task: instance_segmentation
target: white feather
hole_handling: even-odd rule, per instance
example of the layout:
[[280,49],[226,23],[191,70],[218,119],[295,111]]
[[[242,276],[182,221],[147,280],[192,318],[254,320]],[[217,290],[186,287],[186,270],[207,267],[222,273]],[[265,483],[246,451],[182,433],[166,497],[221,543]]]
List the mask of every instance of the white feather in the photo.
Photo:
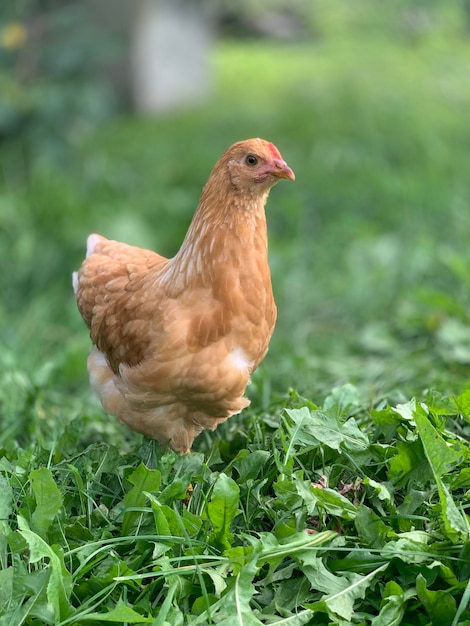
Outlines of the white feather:
[[78,278],[78,272],[73,272],[72,275],[72,283],[75,296],[77,295],[79,283]]
[[100,239],[100,237],[99,236],[95,234],[91,234],[87,239],[87,248],[86,255],[87,259],[94,251],[94,247],[95,248]]
[[244,370],[248,369],[252,366],[252,362],[249,360],[244,352],[241,348],[237,348],[232,351],[232,357],[234,365],[237,369]]

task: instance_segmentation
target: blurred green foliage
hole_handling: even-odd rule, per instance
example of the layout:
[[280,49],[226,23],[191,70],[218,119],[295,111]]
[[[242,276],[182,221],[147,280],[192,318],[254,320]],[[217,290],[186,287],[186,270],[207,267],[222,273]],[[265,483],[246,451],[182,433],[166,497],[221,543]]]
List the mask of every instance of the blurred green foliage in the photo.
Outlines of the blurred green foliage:
[[[89,79],[85,56],[48,75],[49,86],[35,97],[38,146],[47,146],[55,109],[48,109],[52,92],[64,98],[60,110],[69,115],[68,103],[73,102],[79,116],[63,117],[63,143],[59,159],[42,159],[12,123],[0,150],[0,293],[0,331],[2,368],[41,374],[52,385],[88,393],[85,364],[89,341],[71,295],[70,274],[81,263],[86,235],[94,231],[169,255],[177,250],[196,206],[199,193],[218,155],[233,141],[259,135],[275,142],[298,177],[294,184],[280,183],[272,193],[267,209],[270,234],[270,257],[280,317],[269,355],[254,379],[249,393],[260,403],[292,386],[313,397],[349,380],[368,392],[375,403],[384,395],[398,399],[436,385],[443,392],[460,390],[467,384],[470,359],[469,298],[470,227],[468,182],[470,178],[469,82],[470,48],[463,4],[402,2],[395,8],[366,0],[356,3],[317,1],[310,17],[315,37],[295,43],[221,41],[213,51],[217,90],[209,106],[152,120],[123,116],[98,125],[78,96],[83,85],[70,68],[82,66],[84,81]],[[78,46],[86,56],[92,48]]]
[[106,63],[117,55],[120,47],[114,37],[96,25],[88,5],[70,0],[63,2],[55,0],[25,0],[17,3],[4,2],[0,6],[0,141],[11,140],[20,141],[28,159],[47,158],[59,160],[67,153],[66,146],[74,143],[117,109],[117,100],[110,83],[103,76]]
[[[94,59],[112,49],[67,4],[26,1],[0,5],[0,514],[1,610],[17,623],[36,624],[105,619],[145,622],[150,614],[169,623],[206,623],[205,611],[217,620],[233,619],[235,590],[243,615],[299,623],[468,624],[468,468],[470,333],[470,162],[469,3],[427,1],[321,0],[291,3],[307,22],[296,43],[267,40],[219,41],[214,51],[215,92],[208,106],[151,120],[126,115],[103,121],[114,110],[94,71]],[[171,255],[178,249],[212,166],[228,144],[253,135],[274,141],[297,176],[295,183],[282,182],[273,190],[267,207],[271,264],[279,316],[270,351],[249,388],[253,407],[198,438],[193,453],[180,457],[162,451],[104,414],[89,388],[85,364],[90,342],[72,296],[71,273],[83,259],[86,236],[93,231]],[[32,29],[25,16],[32,7],[63,24],[34,50],[40,62],[26,81],[18,71]],[[268,3],[245,1],[248,19]],[[332,538],[331,529],[339,536],[315,554],[312,547]]]

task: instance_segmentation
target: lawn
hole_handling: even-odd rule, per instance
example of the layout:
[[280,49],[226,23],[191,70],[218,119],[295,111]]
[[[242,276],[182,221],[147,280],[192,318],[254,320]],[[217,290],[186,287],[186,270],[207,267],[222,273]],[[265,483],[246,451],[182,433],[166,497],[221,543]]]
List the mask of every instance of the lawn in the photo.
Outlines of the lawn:
[[[221,41],[214,51],[214,94],[207,106],[154,119],[121,116],[44,143],[4,142],[0,148],[0,418],[0,626],[102,624],[207,625],[278,625],[470,626],[470,445],[470,149],[470,38],[453,7],[433,9],[422,24],[412,12],[378,13],[364,0],[357,14],[341,2],[319,3],[318,33],[312,42]],[[251,135],[273,140],[297,175],[295,183],[282,182],[272,191],[267,209],[271,265],[279,319],[269,352],[248,390],[252,406],[212,433],[199,436],[191,453],[180,458],[128,430],[103,413],[87,384],[88,333],[76,309],[70,285],[70,273],[80,265],[87,234],[94,231],[172,256],[179,246],[211,167],[228,144]]]

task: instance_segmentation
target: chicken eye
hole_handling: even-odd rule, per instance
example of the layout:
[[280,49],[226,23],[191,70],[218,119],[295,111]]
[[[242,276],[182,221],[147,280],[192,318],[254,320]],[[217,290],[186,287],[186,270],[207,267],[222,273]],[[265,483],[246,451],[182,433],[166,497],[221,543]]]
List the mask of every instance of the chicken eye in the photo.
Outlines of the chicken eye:
[[254,166],[258,164],[258,160],[255,155],[250,154],[245,158],[247,165],[252,166]]

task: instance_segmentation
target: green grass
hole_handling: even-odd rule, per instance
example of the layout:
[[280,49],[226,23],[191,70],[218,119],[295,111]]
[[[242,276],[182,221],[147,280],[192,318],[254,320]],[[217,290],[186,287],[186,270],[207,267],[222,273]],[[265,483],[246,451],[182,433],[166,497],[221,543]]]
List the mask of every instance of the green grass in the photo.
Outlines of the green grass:
[[[417,32],[400,12],[381,14],[362,1],[363,11],[351,13],[344,2],[320,6],[317,39],[297,44],[221,42],[214,57],[215,93],[208,107],[153,120],[118,118],[62,149],[60,164],[24,151],[22,144],[5,144],[0,151],[0,293],[0,626],[148,623],[158,625],[346,624],[469,626],[470,350],[469,86],[470,42],[456,18],[457,7],[435,10],[427,30]],[[71,294],[70,274],[81,262],[86,234],[95,231],[170,255],[175,252],[190,221],[201,187],[217,157],[231,142],[253,135],[273,140],[298,176],[295,184],[281,183],[272,192],[268,207],[270,255],[279,319],[269,354],[250,385],[251,408],[211,433],[199,436],[192,453],[182,458],[159,449],[104,415],[89,389],[85,366],[89,340]]]

